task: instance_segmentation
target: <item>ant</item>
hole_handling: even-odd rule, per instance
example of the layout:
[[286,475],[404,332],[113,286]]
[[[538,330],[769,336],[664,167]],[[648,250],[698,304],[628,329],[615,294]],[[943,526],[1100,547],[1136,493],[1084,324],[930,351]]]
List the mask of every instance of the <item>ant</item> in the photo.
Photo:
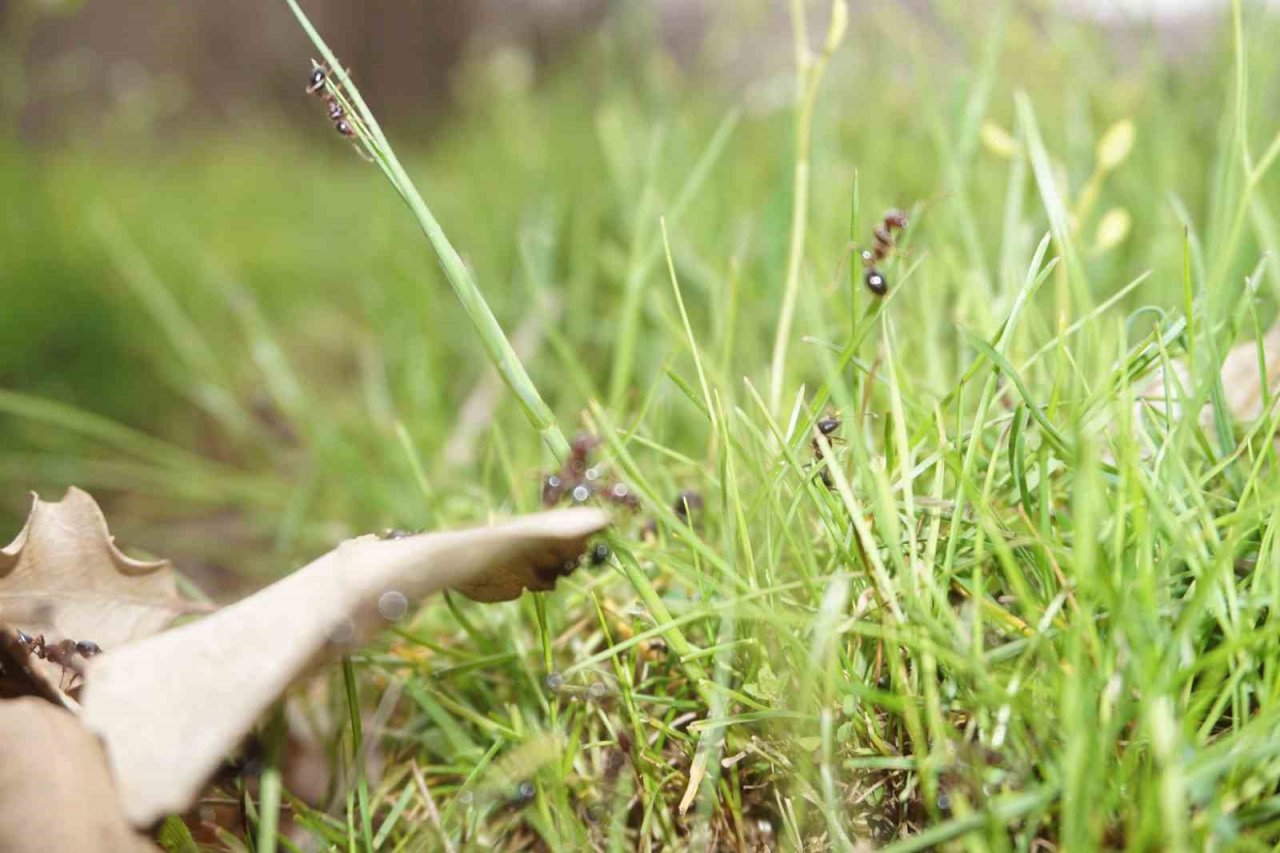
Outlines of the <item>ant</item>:
[[682,523],[689,524],[691,515],[703,509],[704,503],[702,495],[695,490],[690,489],[680,492],[673,503],[673,512]]
[[328,116],[333,123],[336,131],[343,136],[349,138],[355,137],[356,133],[351,124],[347,119],[345,109],[329,88],[329,77],[330,71],[327,66],[313,63],[313,69],[308,79],[306,90],[307,94],[313,94],[323,98],[327,106]]
[[584,553],[576,557],[570,557],[558,562],[549,563],[535,566],[534,571],[542,581],[553,584],[558,579],[574,572],[584,560],[593,568],[598,568],[607,562],[611,553],[609,546],[602,542],[598,542]]
[[628,509],[636,509],[639,504],[638,499],[627,484],[617,481],[605,481],[600,468],[591,463],[591,454],[599,444],[599,438],[583,432],[576,437],[571,445],[569,456],[560,472],[548,475],[543,479],[541,498],[544,507],[551,508],[568,498],[573,504],[584,504],[593,497],[599,497],[612,504]]
[[101,649],[94,641],[64,639],[56,643],[49,643],[42,633],[33,637],[20,629],[15,632],[17,642],[27,653],[61,667],[64,677],[68,668],[74,673],[73,680],[77,676],[83,676],[83,664],[75,659],[75,655],[87,659],[101,653]]
[[[672,510],[677,520],[686,525],[692,525],[692,516],[701,511],[705,504],[703,497],[697,490],[687,489],[680,492],[673,501]],[[642,538],[657,537],[658,523],[657,519],[650,518],[643,527],[641,531]]]
[[873,234],[874,241],[871,249],[864,249],[860,254],[864,269],[864,283],[874,295],[883,296],[888,292],[888,281],[879,266],[897,247],[895,235],[907,227],[908,219],[905,213],[896,209],[891,209],[885,213],[881,224],[876,227]]
[[[829,444],[837,443],[841,440],[833,434],[841,428],[842,420],[834,415],[826,415],[818,420],[815,425],[818,433],[827,438]],[[829,490],[834,488],[835,484],[831,474],[827,467],[823,464],[825,458],[819,438],[815,436],[811,443],[814,457],[814,464],[822,466],[819,472],[819,476],[824,486]]]

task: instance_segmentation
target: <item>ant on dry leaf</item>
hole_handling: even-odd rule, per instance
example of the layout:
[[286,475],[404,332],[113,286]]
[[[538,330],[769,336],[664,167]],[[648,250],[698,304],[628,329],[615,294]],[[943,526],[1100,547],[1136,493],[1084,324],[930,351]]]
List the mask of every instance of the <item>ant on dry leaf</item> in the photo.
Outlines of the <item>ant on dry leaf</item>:
[[69,669],[72,673],[72,682],[77,677],[82,677],[84,672],[84,663],[76,657],[88,659],[102,652],[101,648],[94,641],[65,639],[55,643],[48,642],[42,633],[33,637],[22,630],[16,630],[15,635],[18,644],[29,654],[59,666],[65,675]]
[[603,565],[608,559],[611,553],[608,545],[602,542],[598,542],[585,554],[580,557],[566,559],[561,563],[535,567],[535,572],[542,580],[551,582],[568,575],[578,568],[583,559],[593,568],[597,568]]

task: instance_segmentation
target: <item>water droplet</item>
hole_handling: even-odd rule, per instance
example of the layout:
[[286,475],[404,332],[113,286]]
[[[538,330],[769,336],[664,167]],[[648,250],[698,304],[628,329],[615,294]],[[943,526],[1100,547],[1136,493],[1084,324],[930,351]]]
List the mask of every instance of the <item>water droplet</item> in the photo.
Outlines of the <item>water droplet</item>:
[[586,501],[590,496],[590,491],[588,487],[584,485],[577,485],[572,491],[572,497],[575,502],[581,503]]
[[389,621],[396,621],[404,617],[408,609],[408,600],[400,591],[392,590],[383,593],[378,602],[378,612],[385,619]]
[[588,691],[590,698],[597,700],[604,698],[609,693],[609,688],[603,682],[595,682],[589,686]]
[[547,689],[554,692],[560,690],[564,685],[564,677],[558,672],[551,672],[545,677],[544,682]]

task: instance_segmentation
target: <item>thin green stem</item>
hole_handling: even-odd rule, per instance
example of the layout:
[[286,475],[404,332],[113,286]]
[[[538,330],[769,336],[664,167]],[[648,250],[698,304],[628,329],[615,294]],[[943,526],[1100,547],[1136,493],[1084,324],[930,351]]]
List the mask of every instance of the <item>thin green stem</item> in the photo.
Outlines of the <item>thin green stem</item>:
[[400,162],[371,111],[333,53],[310,22],[296,0],[285,0],[299,23],[330,68],[337,70],[332,83],[350,102],[363,126],[362,143],[408,206],[436,252],[442,269],[476,330],[490,360],[508,386],[516,396],[530,421],[554,456],[561,461],[569,455],[569,445],[558,425],[552,411],[542,398],[498,322],[464,262],[447,237]]
[[799,290],[800,276],[807,225],[810,161],[813,114],[818,91],[827,63],[843,39],[847,25],[848,10],[846,0],[833,0],[830,20],[822,51],[816,58],[810,57],[807,42],[803,0],[791,0],[791,16],[795,39],[798,105],[795,124],[796,143],[793,176],[793,202],[785,285],[771,362],[769,411],[777,418],[782,399],[787,353]]
[[342,667],[353,741],[352,746],[354,769],[356,776],[356,798],[362,836],[365,851],[373,851],[372,834],[372,823],[368,785],[365,769],[365,762],[362,725],[354,668],[350,658],[344,658]]

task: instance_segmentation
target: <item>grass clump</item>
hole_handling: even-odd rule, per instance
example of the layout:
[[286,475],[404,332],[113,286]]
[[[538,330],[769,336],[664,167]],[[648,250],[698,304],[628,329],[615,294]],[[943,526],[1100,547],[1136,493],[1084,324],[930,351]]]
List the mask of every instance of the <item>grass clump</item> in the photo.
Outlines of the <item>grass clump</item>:
[[[422,612],[345,670],[330,692],[335,713],[380,709],[343,733],[348,770],[375,741],[387,759],[380,775],[354,773],[345,809],[308,809],[271,775],[266,786],[310,833],[341,847],[623,849],[634,847],[845,849],[864,842],[900,849],[1270,848],[1280,837],[1277,713],[1276,403],[1265,393],[1261,420],[1236,424],[1217,368],[1229,345],[1270,325],[1276,291],[1272,128],[1258,109],[1280,81],[1274,58],[1257,49],[1273,25],[1241,7],[1213,51],[1178,64],[1144,56],[1121,62],[1089,30],[1006,7],[993,34],[938,3],[954,43],[873,15],[853,21],[812,110],[809,213],[796,234],[796,116],[684,91],[661,59],[611,77],[636,47],[617,34],[602,36],[562,78],[533,93],[486,92],[453,135],[397,161],[380,129],[372,153],[416,216],[407,218],[364,163],[315,154],[316,143],[272,136],[172,154],[150,167],[155,180],[184,180],[203,204],[175,231],[167,200],[122,193],[141,172],[85,167],[72,150],[46,165],[51,200],[79,187],[89,248],[112,273],[119,329],[152,329],[143,348],[179,414],[118,413],[113,421],[74,407],[77,393],[36,383],[0,395],[16,436],[0,455],[7,482],[62,481],[120,491],[121,527],[180,560],[246,565],[234,548],[181,534],[228,512],[250,567],[268,574],[356,529],[441,526],[534,507],[560,430],[598,435],[601,464],[632,487],[642,507],[616,527],[607,570],[567,578],[556,593],[490,609],[459,602]],[[904,206],[911,217],[881,301],[866,293],[849,242],[868,244],[878,211]],[[1138,400],[1138,387],[1183,358],[1180,411]],[[504,357],[522,351],[503,394],[477,356]],[[466,260],[423,222],[420,185]],[[416,224],[450,260],[443,281],[417,243]],[[793,332],[777,335],[784,300],[794,299]],[[180,315],[192,334],[165,340]],[[466,453],[444,452],[461,430]],[[589,92],[582,79],[618,81]]]

